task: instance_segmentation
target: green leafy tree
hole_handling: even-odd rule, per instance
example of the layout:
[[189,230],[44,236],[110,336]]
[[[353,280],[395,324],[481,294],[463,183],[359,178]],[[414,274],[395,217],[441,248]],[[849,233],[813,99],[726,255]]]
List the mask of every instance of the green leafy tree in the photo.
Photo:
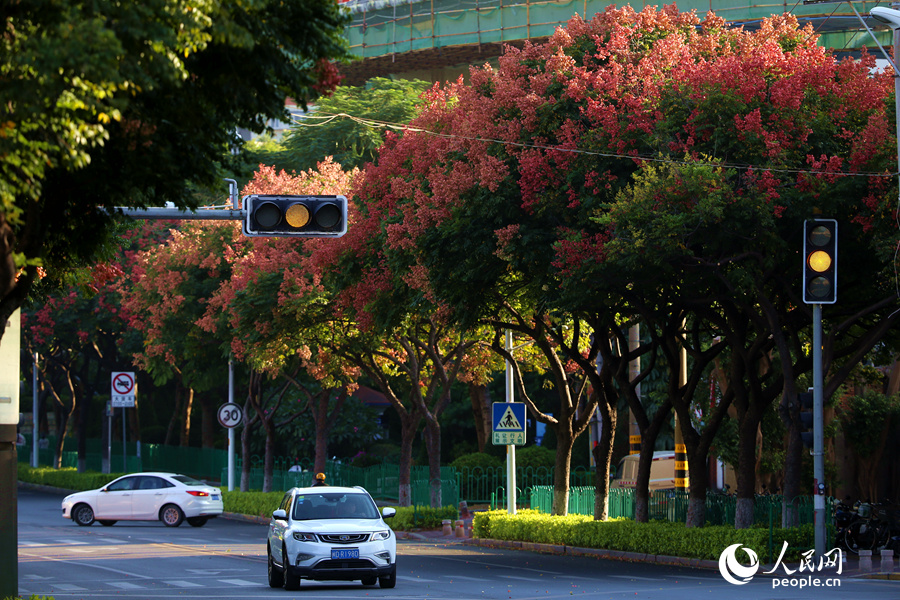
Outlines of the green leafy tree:
[[193,185],[219,189],[218,160],[234,143],[237,126],[262,132],[269,117],[285,118],[284,98],[290,97],[303,104],[337,85],[337,72],[331,61],[348,57],[342,35],[347,16],[337,3],[260,1],[251,3],[197,0],[169,0],[137,5],[131,3],[28,0],[6,4],[0,46],[0,94],[4,101],[0,132],[0,319],[6,319],[31,294],[42,294],[76,266],[94,263],[112,231],[108,209],[115,206],[161,206],[168,200],[180,207],[194,207]]
[[361,168],[375,160],[377,149],[383,144],[386,132],[408,123],[417,113],[421,102],[420,97],[430,84],[419,80],[394,80],[382,78],[373,78],[360,87],[339,86],[332,95],[316,102],[315,111],[296,122],[283,141],[283,151],[271,157],[273,165],[280,169],[299,172],[312,169],[326,156],[330,156],[345,169]]
[[853,449],[858,459],[857,476],[856,483],[861,497],[873,501],[879,497],[879,483],[876,476],[878,467],[888,443],[890,432],[896,432],[900,419],[900,394],[888,395],[871,391],[861,394],[842,398],[836,408],[836,414],[840,429],[845,439]]

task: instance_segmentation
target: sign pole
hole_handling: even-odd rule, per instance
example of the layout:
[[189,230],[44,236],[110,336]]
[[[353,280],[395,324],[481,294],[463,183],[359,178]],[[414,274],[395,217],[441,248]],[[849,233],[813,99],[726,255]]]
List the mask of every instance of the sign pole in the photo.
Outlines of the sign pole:
[[814,533],[815,553],[816,557],[823,557],[825,553],[825,507],[824,438],[824,381],[822,349],[822,304],[818,303],[812,305],[813,311],[813,429],[814,436],[813,447],[814,471]]
[[[235,432],[233,426],[228,429],[228,468],[227,483],[228,491],[233,491],[234,487],[235,455]],[[234,379],[233,360],[229,356],[228,392],[228,403],[233,405],[234,389]]]
[[[516,474],[515,449],[515,445],[511,444],[507,444],[507,508],[508,514],[515,515],[517,511],[516,507],[517,503]],[[506,366],[506,403],[511,403],[514,401],[513,378],[513,372],[511,362],[507,359]],[[508,328],[505,333],[505,347],[508,353],[512,353],[512,332]]]

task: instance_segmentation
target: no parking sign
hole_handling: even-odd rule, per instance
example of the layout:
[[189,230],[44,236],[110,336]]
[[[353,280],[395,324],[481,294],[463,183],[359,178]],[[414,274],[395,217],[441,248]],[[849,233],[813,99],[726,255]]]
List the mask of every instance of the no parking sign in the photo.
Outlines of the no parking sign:
[[111,407],[134,407],[135,403],[136,391],[135,376],[134,372],[113,372],[111,379]]

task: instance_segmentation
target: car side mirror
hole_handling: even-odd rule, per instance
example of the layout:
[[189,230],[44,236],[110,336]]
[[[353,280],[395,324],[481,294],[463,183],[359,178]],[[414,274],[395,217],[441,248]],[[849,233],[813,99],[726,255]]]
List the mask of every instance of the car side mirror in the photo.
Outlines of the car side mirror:
[[390,507],[386,507],[382,509],[382,516],[385,520],[386,519],[393,517],[396,513],[396,509]]
[[287,520],[287,514],[285,510],[281,509],[276,509],[272,514],[273,519],[280,520]]

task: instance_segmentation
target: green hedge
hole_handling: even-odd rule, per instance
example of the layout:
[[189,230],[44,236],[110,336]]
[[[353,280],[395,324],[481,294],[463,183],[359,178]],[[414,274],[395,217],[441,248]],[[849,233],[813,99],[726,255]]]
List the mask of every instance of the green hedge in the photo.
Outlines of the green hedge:
[[[640,523],[624,518],[596,522],[592,517],[580,515],[554,516],[531,510],[521,510],[515,515],[510,515],[505,511],[480,512],[475,514],[473,525],[474,536],[480,538],[541,543],[578,547],[624,551],[647,554],[717,560],[724,549],[736,542],[755,551],[765,561],[769,551],[769,528],[754,528],[737,530],[731,526],[710,526],[688,529],[684,524],[659,521]],[[777,528],[773,532],[776,553],[780,552],[783,541],[787,541],[790,548],[784,559],[790,561],[800,561],[802,551],[809,549],[809,541],[813,535],[813,525],[805,525],[798,528],[785,529]]]
[[107,474],[88,471],[79,474],[74,467],[57,469],[46,467],[34,468],[18,463],[18,480],[23,482],[50,486],[64,489],[77,491],[97,489],[126,473]]
[[[270,518],[272,513],[278,506],[284,496],[284,492],[257,492],[223,491],[223,497],[224,507],[226,512]],[[406,531],[417,528],[426,529],[440,528],[443,519],[458,519],[458,511],[455,507],[449,506],[437,509],[429,507],[418,506],[416,507],[395,507],[398,513],[392,518],[388,522],[395,531]]]

